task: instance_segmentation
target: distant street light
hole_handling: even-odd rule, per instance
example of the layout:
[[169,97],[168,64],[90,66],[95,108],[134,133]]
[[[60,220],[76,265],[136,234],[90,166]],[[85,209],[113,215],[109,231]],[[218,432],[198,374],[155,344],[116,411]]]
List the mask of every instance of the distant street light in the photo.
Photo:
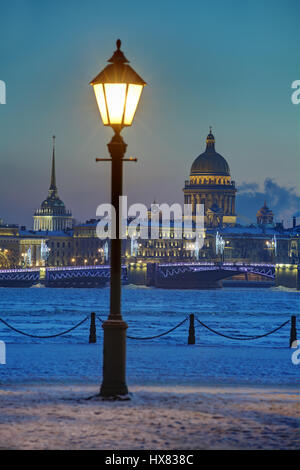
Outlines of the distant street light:
[[[108,319],[103,323],[104,335],[103,364],[103,379],[100,391],[101,397],[121,397],[128,394],[126,382],[126,334],[127,324],[123,321],[121,311],[121,240],[119,236],[119,198],[122,194],[122,173],[123,161],[136,161],[136,159],[124,159],[127,146],[120,134],[123,127],[131,126],[143,88],[146,84],[142,78],[128,65],[128,61],[120,49],[121,42],[118,38],[116,43],[117,49],[109,60],[109,64],[91,81],[94,90],[102,121],[105,126],[111,126],[114,131],[114,135],[108,146],[112,164],[111,181],[111,202],[116,212],[116,238],[111,240],[110,273],[110,313]],[[105,161],[109,159],[99,159],[95,161]]]

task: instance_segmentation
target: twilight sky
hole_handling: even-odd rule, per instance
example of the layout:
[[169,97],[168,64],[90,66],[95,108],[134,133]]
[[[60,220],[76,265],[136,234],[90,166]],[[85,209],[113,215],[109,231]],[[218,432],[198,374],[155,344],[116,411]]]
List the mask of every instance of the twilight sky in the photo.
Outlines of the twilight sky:
[[111,138],[112,129],[103,127],[89,82],[105,65],[115,48],[116,39],[121,38],[123,51],[133,67],[147,82],[133,126],[123,131],[123,136],[128,145],[127,156],[138,156],[138,163],[125,163],[124,190],[131,202],[183,202],[183,187],[193,161],[205,148],[205,139],[211,124],[216,140],[216,149],[228,160],[233,178],[241,189],[237,202],[237,213],[247,221],[254,220],[256,210],[263,204],[265,195],[278,220],[287,219],[299,210],[300,105],[291,104],[291,83],[300,78],[300,30],[299,26],[300,0],[249,0],[244,2],[232,0],[188,0],[184,2],[165,0],[146,2],[137,1],[57,0],[16,0],[12,2],[1,2],[0,52],[0,79],[7,83],[7,104],[0,107],[0,215],[6,222],[32,225],[33,212],[47,195],[50,175],[52,134],[56,134],[57,178],[59,194],[76,219],[82,221],[95,216],[97,205],[110,199],[110,163],[94,163],[95,156],[108,157],[106,145]]

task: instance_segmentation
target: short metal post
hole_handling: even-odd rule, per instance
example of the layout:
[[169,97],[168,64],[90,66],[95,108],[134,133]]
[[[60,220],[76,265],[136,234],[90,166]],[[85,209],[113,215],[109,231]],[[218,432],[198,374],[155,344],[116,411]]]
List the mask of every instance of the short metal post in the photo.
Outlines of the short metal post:
[[96,343],[96,327],[95,318],[95,314],[93,311],[91,314],[90,330],[89,339],[89,343]]
[[291,317],[291,321],[290,338],[290,348],[292,348],[295,341],[297,341],[296,323],[296,317],[297,316],[293,315]]
[[195,344],[195,335],[194,318],[194,314],[190,314],[189,319],[189,332],[188,341],[188,345],[193,344]]

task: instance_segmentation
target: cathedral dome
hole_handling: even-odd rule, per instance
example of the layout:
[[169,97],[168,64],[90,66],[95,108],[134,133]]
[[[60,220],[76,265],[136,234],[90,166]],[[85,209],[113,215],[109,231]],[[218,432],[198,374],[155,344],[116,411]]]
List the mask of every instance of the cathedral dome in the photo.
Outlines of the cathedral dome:
[[207,144],[205,152],[199,155],[195,160],[192,165],[190,175],[209,175],[226,176],[230,176],[230,171],[229,166],[227,162],[224,157],[223,157],[215,151],[215,139],[212,133],[210,132],[207,137],[206,142]]

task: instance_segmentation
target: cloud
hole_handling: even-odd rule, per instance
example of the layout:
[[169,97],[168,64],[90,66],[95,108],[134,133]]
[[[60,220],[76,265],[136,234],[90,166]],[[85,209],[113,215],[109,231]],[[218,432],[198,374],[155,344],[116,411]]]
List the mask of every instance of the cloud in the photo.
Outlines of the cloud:
[[256,222],[256,213],[263,205],[265,200],[268,207],[273,211],[276,221],[284,221],[285,226],[291,226],[293,216],[300,217],[300,198],[295,189],[296,188],[281,186],[270,178],[266,178],[264,182],[264,186],[261,190],[257,183],[245,182],[238,187],[236,206],[236,210],[238,217],[238,221],[243,224],[252,222]]
[[238,194],[245,194],[243,193],[249,194],[253,194],[253,195],[258,191],[259,187],[258,183],[249,183],[243,182],[238,188]]

